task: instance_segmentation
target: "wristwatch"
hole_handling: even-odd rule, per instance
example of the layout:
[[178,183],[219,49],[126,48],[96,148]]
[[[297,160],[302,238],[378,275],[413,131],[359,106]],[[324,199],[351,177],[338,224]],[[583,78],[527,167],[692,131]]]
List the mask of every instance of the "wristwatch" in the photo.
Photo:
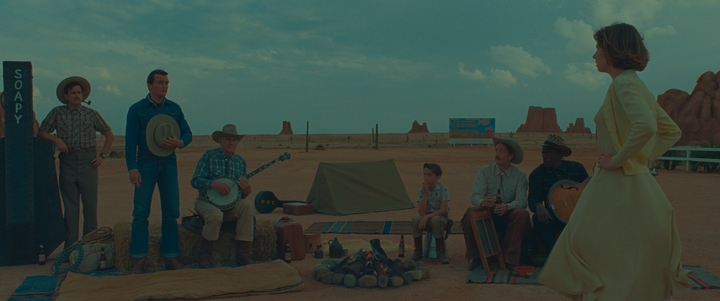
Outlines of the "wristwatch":
[[101,153],[98,155],[104,159],[107,158],[107,154],[103,153]]

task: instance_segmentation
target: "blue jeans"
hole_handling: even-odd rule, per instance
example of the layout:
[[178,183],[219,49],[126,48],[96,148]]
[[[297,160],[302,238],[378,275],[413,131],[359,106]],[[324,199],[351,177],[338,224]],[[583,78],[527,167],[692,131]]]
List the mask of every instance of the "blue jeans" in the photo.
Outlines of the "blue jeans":
[[152,155],[140,155],[138,159],[138,169],[142,181],[139,188],[134,189],[134,207],[133,212],[132,235],[129,255],[133,258],[142,258],[147,255],[149,235],[148,228],[148,218],[150,213],[152,197],[157,183],[160,195],[162,216],[160,251],[163,257],[170,258],[179,256],[178,229],[177,219],[179,215],[179,193],[176,157],[174,153],[166,157],[159,157]]

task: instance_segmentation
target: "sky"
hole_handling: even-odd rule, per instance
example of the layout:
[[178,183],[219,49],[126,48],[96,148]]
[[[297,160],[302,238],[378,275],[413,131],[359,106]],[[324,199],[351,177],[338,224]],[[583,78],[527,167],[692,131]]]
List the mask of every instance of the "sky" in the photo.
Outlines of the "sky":
[[380,133],[403,133],[409,131],[414,120],[427,123],[430,132],[447,132],[450,118],[496,118],[496,132],[514,132],[525,120],[529,106],[555,107],[562,130],[579,117],[594,131],[593,120],[612,78],[595,70],[593,31],[617,21],[635,25],[643,35],[651,56],[647,69],[639,74],[655,96],[673,88],[691,92],[698,77],[705,71],[720,71],[720,27],[717,22],[720,0],[511,0],[403,1],[395,0],[329,1],[241,1],[237,0],[177,1],[149,0],[107,1],[0,1],[0,61],[32,61],[34,108],[40,122],[54,106],[61,105],[54,92],[61,79],[74,75],[85,77],[92,84],[91,107],[102,115],[116,135],[124,135],[127,108],[147,95],[146,77],[153,69],[162,68],[169,72],[170,86],[167,98],[180,104],[194,135],[208,135],[231,122],[244,134],[278,134],[284,121],[290,121],[296,134],[304,133],[306,122],[310,122],[310,133],[369,133],[378,123]]

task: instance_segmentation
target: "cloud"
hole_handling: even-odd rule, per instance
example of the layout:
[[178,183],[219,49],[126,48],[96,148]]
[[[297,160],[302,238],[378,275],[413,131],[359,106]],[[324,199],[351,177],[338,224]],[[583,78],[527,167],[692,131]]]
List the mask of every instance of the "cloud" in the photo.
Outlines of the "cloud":
[[463,77],[473,80],[485,80],[486,76],[480,70],[476,69],[474,71],[470,72],[465,70],[464,67],[464,63],[460,62],[458,62],[459,74]]
[[635,0],[631,1],[623,0],[594,0],[592,4],[592,9],[595,20],[602,26],[606,26],[616,22],[624,22],[638,27],[642,27],[646,24],[651,23],[654,19],[655,15],[665,7],[664,1],[660,0]]
[[540,58],[534,57],[528,52],[524,51],[522,47],[516,47],[508,45],[503,46],[493,46],[489,53],[490,57],[497,61],[506,65],[515,71],[533,77],[537,77],[539,72],[543,72],[551,75],[551,68],[544,64]]
[[589,50],[593,50],[596,44],[593,38],[593,32],[592,27],[581,19],[568,21],[565,17],[558,17],[555,22],[555,32],[568,39],[568,49],[579,51]]
[[117,95],[121,95],[121,93],[117,87],[115,87],[108,85],[104,85],[106,86],[99,86],[98,88],[101,90],[109,92]]
[[657,26],[650,29],[645,32],[645,36],[649,38],[654,36],[663,35],[673,35],[677,33],[677,32],[673,26],[667,25],[669,26],[661,27],[657,27]]
[[566,69],[564,73],[566,79],[571,82],[585,87],[596,87],[600,85],[605,83],[607,76],[597,71],[596,66],[592,63],[584,63],[581,67],[574,64],[568,64]]
[[498,69],[491,69],[490,73],[491,75],[491,81],[496,84],[506,87],[508,87],[517,83],[517,79],[514,77],[510,71]]

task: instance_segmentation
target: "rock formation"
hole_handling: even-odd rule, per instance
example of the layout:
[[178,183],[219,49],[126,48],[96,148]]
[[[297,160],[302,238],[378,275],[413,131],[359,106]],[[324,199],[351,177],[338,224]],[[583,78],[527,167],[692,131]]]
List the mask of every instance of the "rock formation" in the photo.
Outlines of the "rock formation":
[[586,127],[585,127],[583,118],[577,118],[575,123],[576,124],[570,123],[565,132],[568,133],[577,133],[590,134],[591,132],[590,128]]
[[284,134],[292,135],[294,134],[292,129],[291,124],[289,121],[283,121],[283,125],[280,135],[286,135]]
[[415,120],[412,124],[412,128],[411,129],[408,133],[429,133],[429,131],[425,122],[421,125]]
[[696,82],[696,85],[691,94],[677,89],[671,89],[658,96],[658,103],[677,124],[682,131],[682,136],[676,145],[698,145],[707,144],[720,145],[720,71],[714,75],[710,70],[702,74]]
[[517,132],[539,132],[562,133],[562,131],[557,122],[557,118],[555,108],[546,108],[530,106],[528,110],[528,114],[526,118],[526,122],[518,128]]

